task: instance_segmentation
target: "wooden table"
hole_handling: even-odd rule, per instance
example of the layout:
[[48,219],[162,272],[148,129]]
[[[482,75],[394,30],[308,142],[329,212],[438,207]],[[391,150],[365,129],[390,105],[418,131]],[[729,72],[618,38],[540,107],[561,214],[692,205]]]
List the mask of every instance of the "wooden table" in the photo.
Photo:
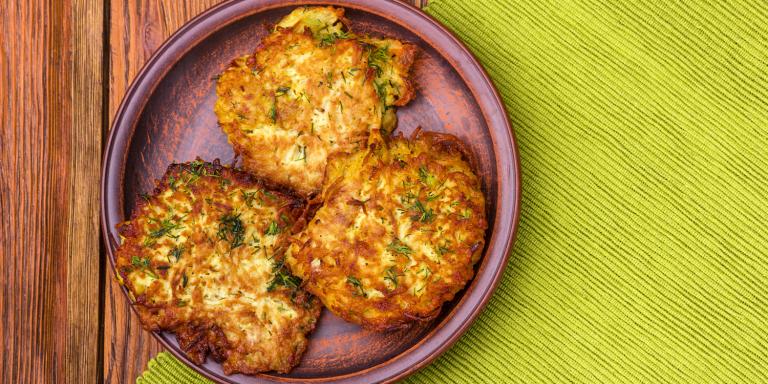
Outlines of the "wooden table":
[[[188,20],[221,0],[0,0],[0,84],[0,121],[0,258],[2,262],[0,304],[0,338],[3,342],[0,383],[87,383],[102,382],[132,383],[162,347],[140,325],[115,281],[101,244],[98,213],[101,152],[112,118],[134,76],[164,40]],[[424,5],[426,0],[409,0],[418,7]]]

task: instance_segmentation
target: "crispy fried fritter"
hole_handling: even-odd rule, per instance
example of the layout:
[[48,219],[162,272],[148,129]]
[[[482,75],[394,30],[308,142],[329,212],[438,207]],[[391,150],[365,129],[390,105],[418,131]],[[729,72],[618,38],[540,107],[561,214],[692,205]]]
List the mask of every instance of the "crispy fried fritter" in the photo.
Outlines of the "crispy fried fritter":
[[320,312],[320,301],[300,289],[301,281],[286,270],[282,257],[288,235],[304,226],[304,203],[296,197],[270,189],[246,173],[213,163],[195,162],[171,165],[153,193],[137,206],[131,219],[119,226],[123,240],[116,257],[116,268],[120,280],[129,290],[142,323],[149,330],[168,330],[176,333],[180,346],[192,361],[202,364],[208,354],[222,363],[225,373],[255,373],[272,370],[285,373],[298,363],[307,345],[307,336],[314,328]]
[[414,45],[394,40],[356,36],[345,28],[342,8],[315,7],[296,9],[277,24],[273,32],[264,39],[253,54],[237,58],[218,79],[215,109],[220,124],[237,154],[241,156],[246,169],[274,183],[291,188],[306,196],[320,189],[328,157],[336,153],[353,152],[365,146],[370,138],[377,140],[382,135],[392,131],[396,122],[393,106],[405,105],[413,96],[414,90],[409,77],[416,50]]
[[474,275],[473,266],[481,255],[486,227],[485,202],[479,179],[472,171],[461,143],[454,136],[432,133],[421,133],[411,140],[396,136],[388,145],[379,145],[353,154],[331,158],[321,196],[324,202],[304,231],[295,236],[286,254],[286,262],[294,273],[305,281],[306,289],[320,298],[328,309],[346,320],[373,330],[388,330],[402,327],[416,320],[430,320],[438,314],[443,303],[452,299]]

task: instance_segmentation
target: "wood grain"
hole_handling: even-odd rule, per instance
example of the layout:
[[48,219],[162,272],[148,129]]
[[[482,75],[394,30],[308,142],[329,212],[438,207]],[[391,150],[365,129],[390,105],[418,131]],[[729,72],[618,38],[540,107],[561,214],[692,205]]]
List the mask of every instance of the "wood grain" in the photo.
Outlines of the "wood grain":
[[[0,32],[2,36],[0,114],[3,123],[0,137],[0,258],[4,267],[0,273],[3,291],[0,301],[0,338],[4,340],[0,370],[0,381],[9,383],[92,382],[97,380],[101,362],[99,354],[99,273],[98,184],[101,146],[103,97],[101,83],[103,32],[103,2],[92,0],[68,0],[58,2],[36,1],[5,1],[0,4]],[[88,16],[83,22],[73,22],[74,13]]]
[[[111,0],[110,5],[109,40],[109,108],[110,124],[128,87],[140,69],[162,42],[191,18],[222,0]],[[144,331],[115,280],[112,272],[107,264],[107,277],[104,284],[105,299],[104,306],[104,381],[110,383],[132,383],[145,370],[148,360],[155,356],[163,348],[148,332]],[[426,6],[427,0],[413,0],[409,3],[419,6]]]
[[95,166],[101,159],[105,98],[103,90],[104,30],[104,2],[100,0],[73,0],[66,20],[86,20],[72,24],[72,49],[67,53],[73,63],[72,74],[67,92],[72,102],[71,115],[68,120],[72,122],[70,128],[68,163],[69,175],[67,189],[70,203],[63,212],[68,219],[67,225],[56,232],[66,234],[66,247],[56,248],[63,250],[62,261],[66,256],[67,274],[67,320],[65,353],[60,365],[65,367],[63,382],[72,383],[99,379],[103,357],[100,351],[100,283],[99,278],[101,261],[98,212],[100,167]]
[[3,322],[0,332],[0,338],[5,341],[2,347],[3,362],[0,366],[0,377],[4,383],[17,382],[25,378],[32,378],[36,370],[41,371],[32,382],[44,382],[43,372],[50,372],[53,367],[52,354],[45,353],[45,349],[53,347],[50,327],[53,323],[53,302],[44,297],[54,291],[52,280],[53,269],[47,266],[45,235],[45,213],[53,198],[46,192],[50,189],[49,158],[44,153],[49,140],[44,131],[49,117],[44,114],[47,103],[45,78],[35,71],[47,64],[46,53],[51,47],[47,27],[51,14],[43,5],[36,3],[19,4],[0,2],[0,27],[3,37],[15,36],[15,39],[3,38],[0,66],[3,72],[0,81],[4,91],[0,93],[0,111],[2,122],[2,135],[0,139],[0,243],[3,267],[1,273],[3,294],[0,300],[0,316]]

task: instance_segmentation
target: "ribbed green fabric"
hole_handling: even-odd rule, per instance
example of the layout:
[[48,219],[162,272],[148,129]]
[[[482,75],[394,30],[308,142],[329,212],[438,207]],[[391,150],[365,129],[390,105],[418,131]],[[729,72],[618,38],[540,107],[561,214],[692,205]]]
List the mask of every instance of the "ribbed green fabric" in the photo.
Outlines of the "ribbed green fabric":
[[167,352],[161,352],[156,357],[149,361],[147,371],[145,371],[141,377],[137,378],[136,384],[210,384],[211,382],[198,374],[175,358]]
[[[427,10],[454,31],[481,60],[504,97],[519,143],[524,188],[519,233],[505,277],[483,315],[450,352],[408,380],[415,383],[449,382],[706,383],[737,382],[768,383],[768,6],[762,1],[673,1],[551,0],[435,0]],[[163,375],[158,364],[149,375]]]

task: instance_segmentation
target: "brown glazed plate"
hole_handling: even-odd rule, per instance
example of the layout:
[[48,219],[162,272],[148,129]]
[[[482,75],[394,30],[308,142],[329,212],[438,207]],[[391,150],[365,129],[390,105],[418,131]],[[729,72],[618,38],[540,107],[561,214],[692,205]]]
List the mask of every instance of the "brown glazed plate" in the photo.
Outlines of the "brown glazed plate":
[[172,354],[206,377],[221,383],[300,382],[388,382],[403,378],[428,364],[447,349],[466,331],[488,302],[502,275],[516,230],[520,203],[520,177],[517,150],[506,112],[498,94],[482,67],[460,41],[439,23],[415,7],[397,1],[334,0],[318,1],[232,0],[211,8],[186,24],[160,47],[138,75],[126,94],[114,120],[104,157],[101,191],[101,225],[110,261],[114,267],[115,251],[119,243],[116,225],[129,217],[141,193],[151,191],[170,163],[194,160],[198,156],[207,160],[220,159],[225,165],[233,162],[234,154],[214,115],[215,84],[213,80],[235,57],[252,52],[270,25],[299,5],[325,4],[344,7],[352,29],[358,32],[391,36],[418,44],[421,51],[413,69],[418,94],[409,105],[398,109],[399,131],[409,134],[419,126],[426,131],[448,132],[461,138],[474,152],[486,196],[489,227],[486,236],[487,244],[472,281],[453,301],[445,304],[440,316],[428,323],[389,333],[374,333],[345,322],[324,310],[301,363],[288,374],[224,375],[219,364],[210,359],[201,367],[188,362],[172,333],[157,332],[153,334]]

